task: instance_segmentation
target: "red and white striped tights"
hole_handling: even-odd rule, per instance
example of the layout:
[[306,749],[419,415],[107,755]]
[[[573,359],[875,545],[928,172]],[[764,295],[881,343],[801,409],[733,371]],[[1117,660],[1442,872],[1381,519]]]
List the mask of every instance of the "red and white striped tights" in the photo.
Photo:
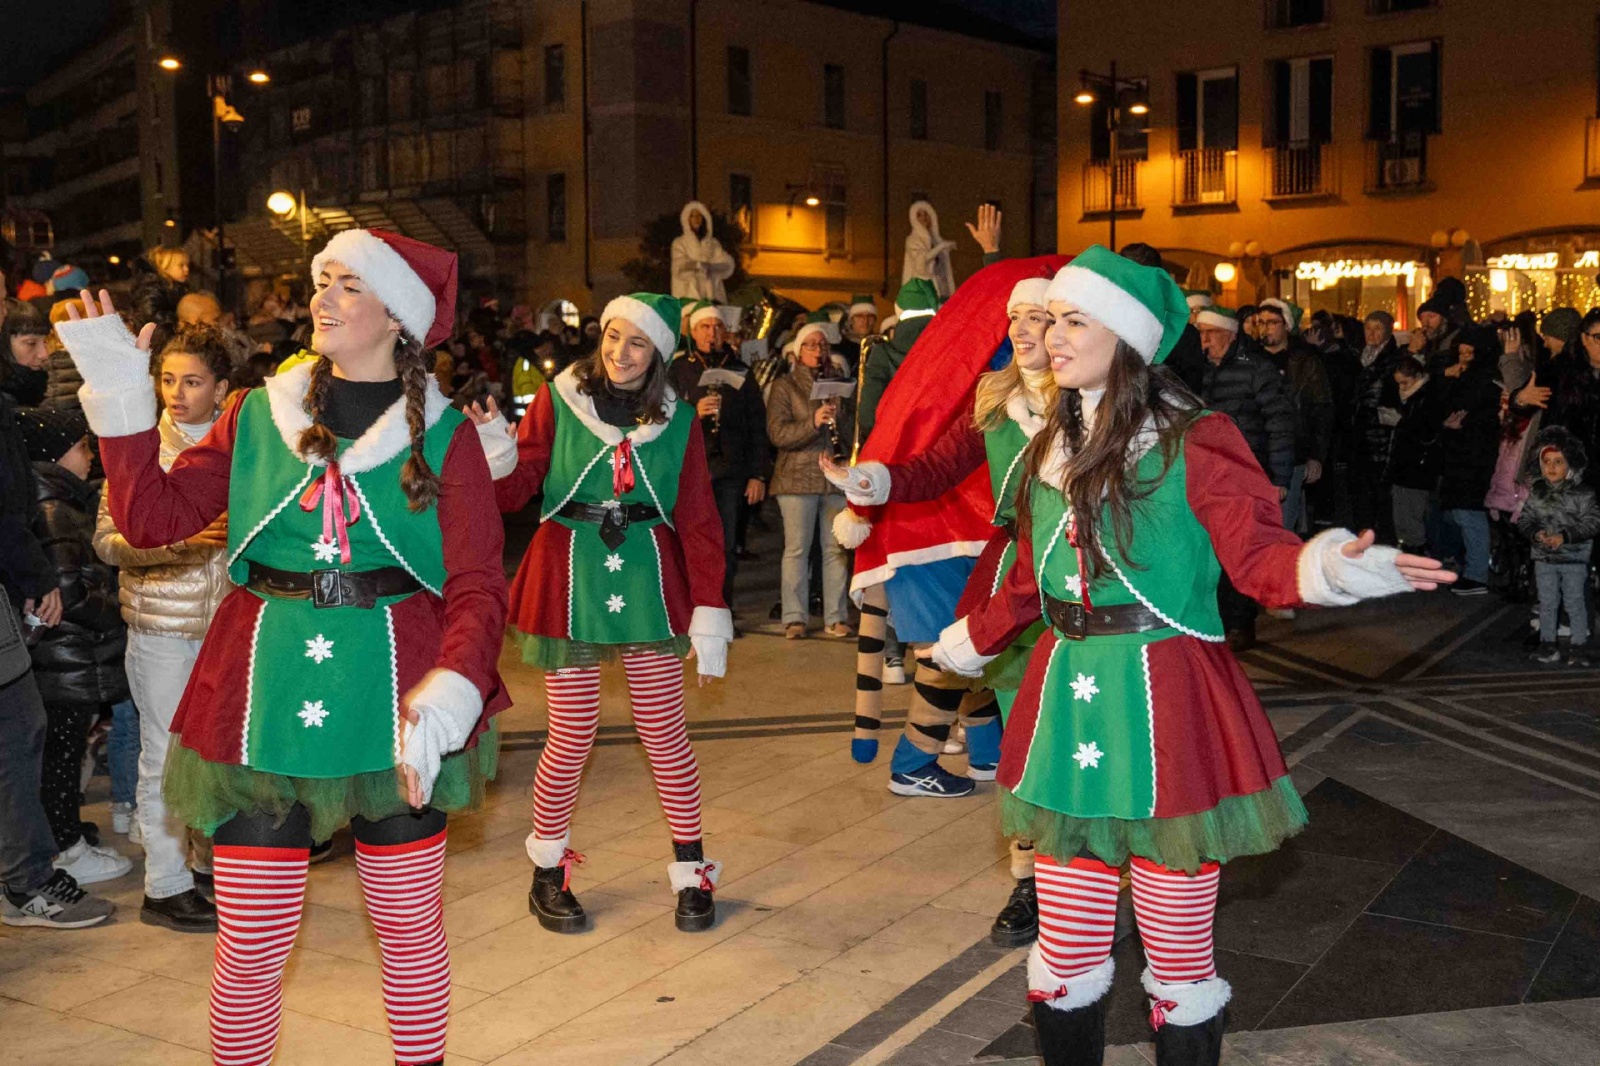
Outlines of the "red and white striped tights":
[[[689,842],[701,839],[701,795],[697,763],[687,736],[682,662],[676,658],[651,651],[623,655],[635,727],[648,757],[666,819],[676,842]],[[567,837],[584,766],[592,749],[599,723],[600,669],[593,666],[550,671],[546,675],[549,714],[548,737],[538,764],[534,788],[534,827],[537,838],[552,840]]]
[[[1213,927],[1220,870],[1216,863],[1206,863],[1194,877],[1137,857],[1131,859],[1134,908],[1141,940],[1152,977],[1165,984],[1199,981],[1216,976],[1213,954]],[[1080,856],[1063,865],[1041,853],[1036,856],[1035,874],[1040,913],[1038,942],[1042,956],[1052,974],[1063,981],[1102,966],[1112,951],[1119,877],[1118,869],[1095,859]]]
[[[281,1025],[283,972],[299,928],[307,876],[308,848],[214,847],[215,886],[219,923],[211,997],[212,1057],[217,1066],[264,1066],[271,1061]],[[449,1001],[449,962],[443,926],[441,890],[446,837],[444,832],[414,843],[380,846],[356,843],[357,868],[383,958],[383,987],[396,1062],[403,1066],[434,1062],[443,1059]]]

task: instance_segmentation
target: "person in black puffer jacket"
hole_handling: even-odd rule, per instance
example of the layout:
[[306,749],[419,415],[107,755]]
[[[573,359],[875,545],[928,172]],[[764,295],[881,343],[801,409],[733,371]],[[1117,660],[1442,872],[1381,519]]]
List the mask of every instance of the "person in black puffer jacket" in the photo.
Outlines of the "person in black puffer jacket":
[[100,562],[92,547],[99,492],[85,480],[94,456],[81,412],[32,408],[19,413],[19,423],[37,479],[38,505],[32,521],[34,535],[57,570],[63,611],[60,625],[44,631],[32,650],[34,673],[48,716],[41,788],[43,803],[61,855],[56,863],[83,883],[106,879],[125,873],[132,863],[113,852],[91,847],[84,841],[80,813],[79,777],[89,726],[104,707],[128,699],[129,691],[123,665],[127,633],[121,615],[114,569]]
[[1439,508],[1442,514],[1441,530],[1447,535],[1453,530],[1458,532],[1463,552],[1462,576],[1451,591],[1458,595],[1476,595],[1487,591],[1489,546],[1489,527],[1485,502],[1498,453],[1500,391],[1495,381],[1501,344],[1493,329],[1474,326],[1463,328],[1458,335],[1456,360],[1439,375],[1442,422],[1439,437],[1440,461]]
[[1558,612],[1564,605],[1570,622],[1569,665],[1589,666],[1588,638],[1587,581],[1593,541],[1600,532],[1600,507],[1594,489],[1582,483],[1587,460],[1584,447],[1563,426],[1549,426],[1538,435],[1528,457],[1525,473],[1531,488],[1515,526],[1531,543],[1538,594],[1540,647],[1532,657],[1545,665],[1561,660],[1557,642]]
[[1394,373],[1402,355],[1393,335],[1394,318],[1383,310],[1370,312],[1363,324],[1365,345],[1358,351],[1358,368],[1354,392],[1354,420],[1350,451],[1350,480],[1353,529],[1374,529],[1381,543],[1392,543],[1395,535],[1390,502],[1390,484],[1385,475],[1396,427],[1400,419],[1400,400]]

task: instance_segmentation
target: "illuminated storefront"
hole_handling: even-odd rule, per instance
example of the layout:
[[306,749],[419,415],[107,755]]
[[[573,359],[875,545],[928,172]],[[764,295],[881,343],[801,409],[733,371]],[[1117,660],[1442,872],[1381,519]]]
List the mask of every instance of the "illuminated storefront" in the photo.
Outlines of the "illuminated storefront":
[[1600,232],[1590,231],[1526,238],[1508,238],[1486,244],[1483,264],[1466,267],[1469,307],[1474,318],[1482,320],[1499,311],[1510,317],[1528,310],[1540,315],[1555,307],[1567,306],[1583,311],[1600,304]]
[[1307,315],[1318,310],[1359,317],[1377,309],[1393,314],[1402,329],[1410,322],[1416,307],[1431,294],[1434,281],[1424,249],[1392,245],[1362,246],[1342,245],[1290,250],[1273,256],[1281,293],[1305,310]]

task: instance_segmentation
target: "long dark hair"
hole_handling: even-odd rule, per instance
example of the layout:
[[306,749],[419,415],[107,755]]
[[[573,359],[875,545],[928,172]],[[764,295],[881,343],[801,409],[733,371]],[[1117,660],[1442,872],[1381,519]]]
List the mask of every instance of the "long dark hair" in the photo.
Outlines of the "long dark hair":
[[[1184,433],[1200,412],[1201,404],[1165,367],[1148,366],[1134,349],[1118,339],[1104,395],[1095,413],[1095,428],[1086,441],[1080,390],[1062,390],[1044,429],[1035,436],[1025,452],[1025,468],[1030,481],[1036,480],[1053,449],[1063,443],[1070,455],[1065,466],[1063,495],[1076,517],[1077,537],[1092,581],[1109,570],[1102,526],[1102,507],[1109,511],[1115,551],[1124,555],[1132,536],[1132,506],[1155,491],[1175,460]],[[1163,462],[1160,474],[1147,480],[1136,478],[1129,454],[1130,447],[1148,419],[1153,421]],[[1019,522],[1031,522],[1029,491],[1019,493]]]
[[[666,403],[670,389],[664,360],[658,352],[652,359],[643,385],[637,394],[639,398],[638,418],[641,424],[654,423],[665,423],[668,419]],[[598,349],[577,360],[573,365],[580,392],[592,398],[607,389],[609,379]]]
[[[437,503],[442,481],[426,460],[424,448],[427,427],[425,414],[427,385],[430,374],[428,354],[417,340],[403,330],[399,333],[394,355],[396,371],[402,383],[406,417],[410,436],[410,454],[402,467],[400,481],[411,512],[422,512]],[[337,436],[320,420],[332,376],[332,363],[324,356],[319,355],[312,369],[310,383],[304,402],[304,409],[313,422],[300,436],[298,446],[303,455],[331,463],[337,458]]]

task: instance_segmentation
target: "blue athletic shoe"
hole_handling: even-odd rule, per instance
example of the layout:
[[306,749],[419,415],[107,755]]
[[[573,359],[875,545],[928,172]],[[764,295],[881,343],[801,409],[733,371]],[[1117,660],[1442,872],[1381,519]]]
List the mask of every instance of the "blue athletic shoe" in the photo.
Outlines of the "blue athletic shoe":
[[892,793],[903,796],[939,798],[957,798],[970,795],[975,790],[975,782],[970,778],[958,776],[947,771],[936,762],[912,773],[893,773],[888,787]]
[[879,741],[875,739],[867,739],[853,738],[851,742],[851,754],[854,761],[863,764],[869,764],[876,760],[879,748]]

